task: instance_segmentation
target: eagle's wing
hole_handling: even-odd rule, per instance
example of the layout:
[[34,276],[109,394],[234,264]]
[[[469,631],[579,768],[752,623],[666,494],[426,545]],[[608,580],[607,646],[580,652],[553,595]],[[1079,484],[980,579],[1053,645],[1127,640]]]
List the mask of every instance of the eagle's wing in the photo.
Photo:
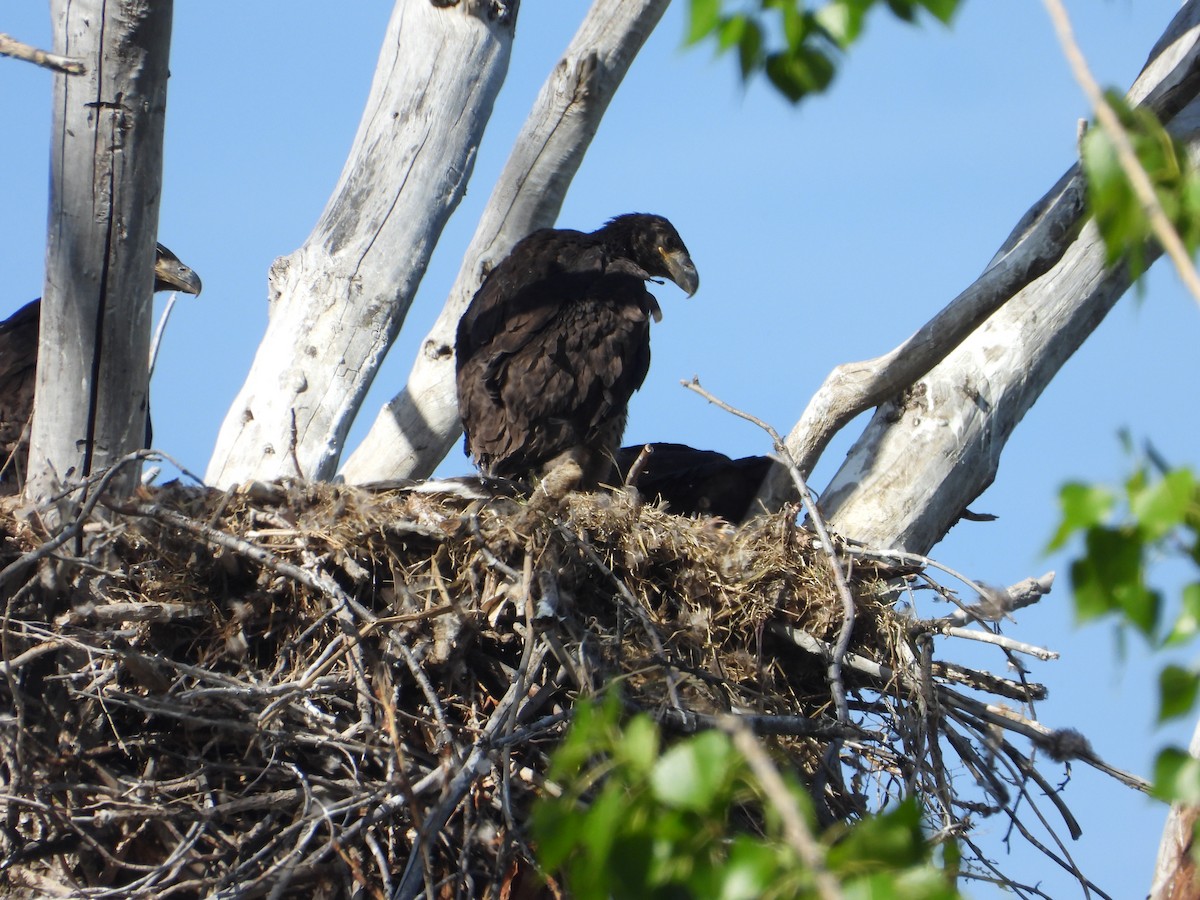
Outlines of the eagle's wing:
[[478,353],[511,354],[517,352],[535,335],[539,333],[556,313],[563,300],[585,292],[588,286],[604,269],[605,261],[599,248],[588,247],[584,233],[543,229],[523,238],[487,277],[459,322],[456,343],[457,365],[459,369],[471,362]]
[[14,454],[21,455],[24,449],[25,433],[33,408],[36,366],[39,336],[40,301],[32,301],[0,324],[0,467],[4,472],[3,479],[8,482],[7,462]]

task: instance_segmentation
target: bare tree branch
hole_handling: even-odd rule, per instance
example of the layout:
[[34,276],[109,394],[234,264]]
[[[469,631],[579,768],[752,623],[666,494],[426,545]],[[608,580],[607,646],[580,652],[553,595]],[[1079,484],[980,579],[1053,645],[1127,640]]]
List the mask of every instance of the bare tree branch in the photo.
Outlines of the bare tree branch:
[[1162,207],[1149,176],[1140,164],[1129,136],[1095,80],[1077,43],[1065,8],[1059,0],[1044,0],[1066,57],[1099,122],[1111,139],[1120,164],[1143,207],[1155,235],[1172,261],[1181,279],[1195,300],[1200,304],[1200,279],[1184,244]]
[[311,479],[333,476],[347,431],[413,299],[444,224],[463,195],[493,102],[507,71],[517,10],[516,0],[448,5],[397,0],[384,40],[376,75],[355,142],[338,184],[312,234],[298,251],[276,261],[270,275],[271,317],[250,372],[225,419],[206,476],[217,485],[297,474]]
[[86,70],[82,61],[41,50],[17,40],[7,34],[0,33],[0,55],[4,55],[30,62],[48,69],[65,74],[76,75],[83,74]]
[[[1083,180],[1075,168],[1038,204],[1035,220],[1020,227],[1020,239],[990,265],[982,276],[918,331],[894,350],[874,359],[837,366],[814,395],[785,443],[803,473],[809,474],[832,437],[853,418],[907,388],[944,359],[962,341],[1021,288],[1040,277],[1058,261],[1069,245],[1084,209]],[[790,494],[788,473],[776,468],[768,479],[762,496],[770,509],[778,506]]]
[[[1083,226],[1082,181],[1074,168],[1022,221],[977,284],[980,288],[1001,277],[996,270],[1024,268],[1031,280],[1013,279],[1014,294],[989,319],[916,383],[902,389],[903,377],[886,385],[891,390],[822,498],[822,507],[833,529],[868,544],[924,552],[941,538],[967,505],[992,481],[1006,439],[1046,385],[1131,284],[1125,266],[1106,269],[1104,249],[1093,225]],[[1200,93],[1200,44],[1197,37],[1198,4],[1192,1],[1175,18],[1130,92],[1131,100],[1151,106],[1174,133],[1187,140],[1196,131],[1198,119],[1190,105]],[[787,440],[790,449],[810,465],[835,429],[816,399]],[[773,506],[791,496],[784,473],[772,473],[767,488]],[[1058,260],[1042,275],[1022,261],[1031,258]],[[865,404],[851,391],[847,408],[857,410]],[[904,368],[901,352],[883,359]],[[882,380],[885,376],[868,368],[867,379]],[[846,413],[826,396],[822,405]],[[1156,246],[1147,249],[1148,262],[1160,253]],[[835,384],[821,394],[839,392]],[[868,394],[877,403],[879,391]]]

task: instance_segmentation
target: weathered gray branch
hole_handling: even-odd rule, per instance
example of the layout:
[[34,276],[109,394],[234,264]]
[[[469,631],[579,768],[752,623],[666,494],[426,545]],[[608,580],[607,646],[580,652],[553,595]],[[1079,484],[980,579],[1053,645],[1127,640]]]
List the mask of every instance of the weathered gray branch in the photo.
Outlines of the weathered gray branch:
[[967,505],[993,481],[1002,449],[1017,424],[1055,374],[1130,286],[1127,268],[1104,270],[1105,251],[1096,229],[1090,224],[1052,272],[1023,289],[933,370],[900,397],[882,404],[823,495],[822,506],[834,530],[870,544],[926,554],[955,522]]
[[451,5],[423,0],[397,0],[385,37],[372,88],[351,153],[333,195],[310,237],[299,250],[275,262],[270,275],[270,320],[249,375],[225,419],[207,473],[207,480],[220,485],[289,475],[323,479],[333,476],[347,431],[409,307],[444,224],[462,197],[492,104],[507,71],[517,7],[517,0],[467,0]]
[[0,33],[0,55],[4,55],[29,62],[49,69],[67,74],[82,74],[85,68],[81,61],[46,52],[17,40],[8,34]]
[[[53,493],[60,481],[83,479],[143,445],[146,431],[151,302],[159,201],[172,7],[170,0],[149,4],[124,0],[54,0],[55,53],[85,61],[84,74],[55,76],[48,245],[27,495],[39,500]],[[138,482],[132,467],[117,488],[130,489]]]
[[488,271],[521,238],[537,228],[553,225],[569,185],[582,160],[606,108],[634,58],[666,8],[669,0],[595,0],[574,38],[540,92],[490,198],[441,315],[422,344],[404,390],[383,407],[364,442],[348,459],[341,475],[356,483],[429,475],[461,433],[455,393],[453,344],[458,320]]
[[[974,330],[1024,286],[1047,272],[1066,250],[1078,228],[1084,208],[1084,188],[1077,166],[1068,173],[1035,208],[1035,216],[1019,225],[1012,248],[1002,251],[980,278],[913,335],[890,352],[871,360],[838,365],[817,391],[785,442],[802,472],[808,475],[833,436],[858,414],[876,406],[905,389],[940,362]],[[774,467],[764,488],[764,501],[773,509],[791,496],[791,479],[782,467]]]
[[[1027,214],[978,282],[906,344],[881,359],[836,370],[788,439],[790,449],[810,467],[834,430],[856,413],[877,404],[877,412],[823,496],[822,506],[831,525],[843,534],[876,546],[888,546],[924,553],[941,538],[966,507],[993,479],[1000,453],[1009,435],[1049,381],[1130,285],[1125,267],[1105,268],[1103,251],[1093,225],[1083,225],[1082,182],[1074,168]],[[1192,102],[1200,90],[1200,49],[1197,42],[1197,7],[1193,1],[1176,17],[1131,91],[1131,99],[1151,105],[1178,136],[1189,137],[1195,130]],[[968,320],[991,304],[999,307],[981,327],[967,328]],[[771,481],[772,499],[776,504],[788,494],[781,478]],[[1159,252],[1151,247],[1148,262]]]

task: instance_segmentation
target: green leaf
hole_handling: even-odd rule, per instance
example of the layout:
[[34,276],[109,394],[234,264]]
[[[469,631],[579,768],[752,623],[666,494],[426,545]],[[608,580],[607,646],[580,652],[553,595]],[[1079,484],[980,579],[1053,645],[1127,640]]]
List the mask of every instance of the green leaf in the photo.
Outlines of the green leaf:
[[606,865],[611,855],[610,851],[616,836],[629,825],[627,817],[631,804],[630,799],[622,788],[610,781],[601,792],[584,814],[584,825],[580,832],[580,844],[587,852],[583,854],[598,865]]
[[1180,748],[1170,747],[1160,752],[1155,762],[1153,795],[1162,800],[1173,803],[1177,802],[1189,805],[1200,805],[1200,760],[1196,759]]
[[[842,50],[848,48],[861,34],[865,10],[862,4],[845,2],[831,2],[814,13],[814,20]],[[801,43],[789,37],[789,45],[794,49]]]
[[854,827],[846,838],[830,848],[826,862],[832,870],[853,871],[869,864],[896,867],[908,866],[923,862],[928,853],[928,846],[921,830],[921,813],[913,798],[907,798],[894,808],[863,820]]
[[1140,631],[1146,638],[1153,638],[1158,625],[1162,600],[1158,591],[1151,590],[1140,584],[1129,584],[1121,587],[1115,594],[1126,619]]
[[1092,212],[1105,243],[1107,265],[1113,265],[1126,253],[1143,243],[1148,233],[1148,223],[1119,163],[1115,148],[1106,132],[1098,127],[1092,127],[1085,135],[1082,142],[1081,160],[1087,180],[1087,195]]
[[945,25],[949,25],[960,4],[960,0],[919,0],[920,4]]
[[743,81],[760,67],[762,58],[763,34],[760,25],[752,19],[745,18],[743,28],[738,43],[739,64]]
[[688,809],[702,812],[710,809],[727,790],[733,758],[733,749],[729,738],[720,732],[706,731],[673,746],[662,755],[650,776],[650,786],[656,800],[677,809]]
[[931,867],[922,867],[899,873],[885,871],[854,879],[847,883],[843,890],[843,900],[955,900],[960,896],[948,882],[944,874]]
[[756,840],[740,835],[734,839],[730,847],[726,863],[719,871],[715,892],[708,894],[718,900],[755,900],[765,894],[779,874],[779,859],[774,851]]
[[[803,11],[794,6],[789,6],[783,10],[782,19],[782,30],[786,45],[790,49],[795,50],[814,37],[814,31],[820,29],[815,16],[811,12]],[[851,0],[851,4],[860,2],[860,0]],[[848,5],[842,0],[841,5]]]
[[916,11],[916,6],[913,0],[887,0],[887,4],[895,16],[907,22],[911,22],[915,21]]
[[1200,583],[1194,582],[1184,586],[1181,595],[1181,611],[1172,629],[1165,642],[1169,646],[1179,645],[1193,638],[1200,629]]
[[649,716],[643,714],[633,718],[626,725],[616,748],[621,762],[630,766],[639,778],[647,777],[659,756],[659,734],[657,726]]
[[558,869],[581,841],[580,835],[584,824],[584,818],[570,801],[548,799],[533,806],[531,823],[534,837],[537,844],[539,862],[548,870]]
[[741,15],[735,15],[722,20],[717,30],[718,52],[723,53],[736,46],[740,46],[744,34],[746,29],[747,21],[746,17]]
[[1185,515],[1193,501],[1196,491],[1196,479],[1189,468],[1177,468],[1168,472],[1160,479],[1130,497],[1130,512],[1151,541],[1158,540],[1184,523]]
[[1186,232],[1181,235],[1190,253],[1194,255],[1200,245],[1200,174],[1190,171],[1185,177],[1184,185],[1180,195],[1180,199],[1182,204],[1181,215],[1190,225]]
[[617,839],[613,842],[611,852],[605,866],[606,874],[612,877],[613,885],[612,896],[630,896],[637,892],[644,892],[648,886],[662,882],[659,872],[661,850],[649,834],[640,830],[631,830],[618,825],[619,833]]
[[[1153,233],[1149,221],[1118,160],[1112,141],[1104,128],[1095,126],[1085,136],[1082,147],[1082,164],[1088,183],[1087,194],[1092,213],[1105,242],[1107,261],[1110,265],[1123,257],[1128,258],[1135,279],[1143,272],[1145,248]],[[1200,200],[1196,192],[1196,173],[1183,146],[1168,133],[1151,110],[1144,107],[1131,108],[1120,94],[1110,90],[1105,96],[1127,133],[1139,163],[1152,183],[1161,206],[1186,245],[1194,247],[1200,235],[1200,218],[1196,215]]]
[[576,704],[572,724],[565,739],[554,755],[547,776],[556,781],[575,777],[597,752],[611,745],[611,735],[620,712],[618,692],[613,691],[603,705],[592,702],[581,702]]
[[1059,499],[1061,522],[1047,549],[1054,550],[1061,548],[1075,531],[1084,530],[1103,523],[1108,517],[1115,503],[1113,492],[1106,487],[1079,483],[1069,483],[1060,488]]
[[685,45],[695,44],[716,30],[720,21],[721,7],[721,0],[691,0],[688,18],[689,22]]
[[1146,635],[1152,634],[1158,622],[1159,596],[1146,588],[1142,581],[1144,544],[1140,535],[1133,530],[1094,527],[1088,530],[1085,542],[1085,555],[1073,563],[1071,571],[1077,618],[1081,623],[1116,610],[1122,610],[1130,622]]
[[702,812],[712,809],[717,802],[728,793],[729,775],[734,756],[730,741],[724,734],[714,731],[704,732],[678,744],[662,755],[651,773],[650,782],[654,798],[671,807]]
[[1193,709],[1200,686],[1200,681],[1195,673],[1183,667],[1170,663],[1159,672],[1159,702],[1158,723],[1187,714]]
[[821,51],[808,47],[802,47],[794,52],[769,54],[764,69],[770,81],[786,98],[795,103],[808,94],[824,90],[831,83],[835,70],[833,62]]

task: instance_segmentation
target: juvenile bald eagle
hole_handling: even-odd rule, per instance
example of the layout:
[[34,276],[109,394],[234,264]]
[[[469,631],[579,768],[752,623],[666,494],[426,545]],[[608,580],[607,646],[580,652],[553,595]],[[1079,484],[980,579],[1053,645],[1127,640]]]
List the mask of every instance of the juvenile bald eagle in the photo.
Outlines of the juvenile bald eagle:
[[569,461],[580,467],[579,487],[591,487],[611,479],[615,454],[625,427],[629,398],[643,384],[650,362],[649,321],[661,319],[661,309],[644,284],[655,277],[670,279],[690,296],[698,288],[698,275],[687,250],[671,222],[658,215],[627,214],[615,218],[593,233],[545,228],[522,239],[488,276],[459,322],[456,344],[457,393],[467,452],[487,475],[517,478],[544,476]]
[[[33,408],[35,377],[40,329],[40,298],[28,303],[0,324],[0,494],[10,491],[13,484],[12,474],[14,466],[21,472],[25,471],[25,456],[28,452],[28,427]],[[200,294],[202,286],[199,276],[166,247],[158,243],[156,252],[154,292],[173,290],[196,295]],[[149,418],[147,424],[147,446],[150,438]]]
[[[771,464],[769,457],[753,456],[734,459],[715,451],[702,450],[675,443],[654,443],[647,445],[650,450],[634,485],[641,495],[653,501],[663,501],[671,513],[690,516],[716,516],[735,524],[748,520],[758,511],[754,501]],[[622,482],[627,481],[630,470],[642,454],[644,445],[621,447],[616,456],[619,477]]]

